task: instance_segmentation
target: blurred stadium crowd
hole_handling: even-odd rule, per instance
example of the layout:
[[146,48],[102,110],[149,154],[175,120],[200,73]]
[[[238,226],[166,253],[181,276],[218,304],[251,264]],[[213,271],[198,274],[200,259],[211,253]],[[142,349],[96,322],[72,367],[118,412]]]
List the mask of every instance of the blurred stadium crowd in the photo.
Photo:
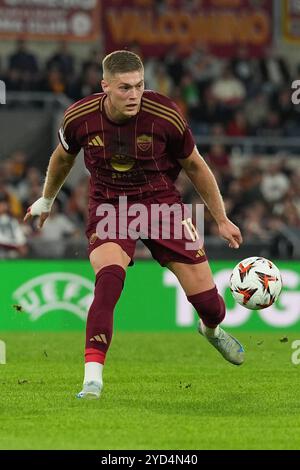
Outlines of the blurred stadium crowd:
[[[199,145],[199,149],[213,170],[221,189],[229,217],[241,227],[245,242],[256,240],[269,243],[272,256],[292,256],[300,231],[300,167],[299,162],[300,148],[278,150],[275,144],[276,139],[300,137],[300,107],[293,104],[291,98],[291,83],[300,76],[300,66],[292,67],[286,60],[270,50],[264,58],[249,57],[246,49],[241,47],[234,59],[226,60],[215,57],[203,48],[187,52],[174,47],[163,60],[144,58],[146,83],[147,88],[156,90],[173,98],[190,124]],[[0,257],[13,257],[44,254],[54,258],[66,255],[63,240],[68,240],[69,256],[76,256],[77,242],[82,241],[86,217],[88,193],[88,175],[84,176],[74,188],[65,183],[45,229],[38,231],[35,226],[25,227],[20,223],[28,206],[40,197],[44,176],[39,168],[30,165],[30,156],[21,151],[17,150],[5,160],[0,160]],[[100,91],[101,69],[101,53],[93,49],[87,59],[81,62],[69,51],[66,43],[61,43],[54,55],[43,62],[30,50],[24,41],[18,41],[14,54],[0,59],[0,79],[4,80],[8,91],[39,91],[65,95],[73,102],[90,94]],[[253,147],[254,151],[250,156],[245,154],[244,147],[225,142],[224,138],[246,138],[259,137],[274,142],[274,147],[260,143]],[[185,175],[181,174],[178,181],[178,186],[184,196],[185,202],[201,202]],[[217,228],[207,212],[205,231],[207,237],[217,236]],[[280,253],[281,240],[285,240],[285,249]],[[131,50],[141,53],[134,45]],[[140,256],[147,256],[141,249]]]

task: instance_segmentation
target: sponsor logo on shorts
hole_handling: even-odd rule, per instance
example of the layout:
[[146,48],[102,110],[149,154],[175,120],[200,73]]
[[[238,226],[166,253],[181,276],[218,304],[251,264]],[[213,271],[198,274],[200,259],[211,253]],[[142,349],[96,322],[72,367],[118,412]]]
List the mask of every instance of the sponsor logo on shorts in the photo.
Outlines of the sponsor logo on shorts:
[[196,254],[196,258],[197,258],[205,256],[205,252],[204,249],[199,249]]
[[97,233],[93,233],[90,237],[89,240],[90,245],[93,245],[99,237],[98,237]]

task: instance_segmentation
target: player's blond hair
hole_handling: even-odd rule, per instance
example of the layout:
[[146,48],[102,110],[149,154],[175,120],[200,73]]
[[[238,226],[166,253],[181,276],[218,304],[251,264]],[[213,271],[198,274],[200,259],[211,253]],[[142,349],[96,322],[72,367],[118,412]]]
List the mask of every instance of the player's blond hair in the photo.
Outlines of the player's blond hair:
[[103,77],[108,78],[109,76],[113,76],[118,73],[125,73],[144,70],[143,64],[140,57],[136,54],[132,52],[125,50],[118,50],[109,54],[104,58],[102,62],[103,72]]

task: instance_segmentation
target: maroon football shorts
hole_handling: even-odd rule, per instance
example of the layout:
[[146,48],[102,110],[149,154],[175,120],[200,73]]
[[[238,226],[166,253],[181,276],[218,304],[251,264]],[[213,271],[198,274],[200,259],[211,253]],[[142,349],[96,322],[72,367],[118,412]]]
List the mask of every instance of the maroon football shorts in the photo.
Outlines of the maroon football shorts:
[[96,248],[107,242],[113,242],[119,245],[131,259],[130,265],[133,265],[134,254],[137,241],[139,238],[150,251],[153,258],[159,262],[162,267],[173,261],[190,264],[197,264],[207,260],[203,246],[203,242],[194,226],[192,216],[188,207],[184,205],[179,196],[175,194],[161,194],[146,198],[127,201],[127,205],[110,203],[107,211],[107,203],[101,204],[101,210],[96,212],[96,208],[90,211],[86,234],[88,241],[88,255]]

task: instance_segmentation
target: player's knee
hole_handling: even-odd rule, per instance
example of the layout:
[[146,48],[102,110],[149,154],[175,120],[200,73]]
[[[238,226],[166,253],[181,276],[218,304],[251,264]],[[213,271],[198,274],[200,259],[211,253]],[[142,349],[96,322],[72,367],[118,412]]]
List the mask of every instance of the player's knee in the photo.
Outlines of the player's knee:
[[96,275],[104,268],[111,265],[119,265],[125,270],[130,262],[130,258],[118,244],[109,242],[99,246],[92,251],[90,257],[90,261]]
[[225,304],[223,298],[219,295],[216,286],[215,288],[193,295],[187,297],[190,303],[193,305],[204,324],[209,327],[214,327],[223,321],[226,311]]

